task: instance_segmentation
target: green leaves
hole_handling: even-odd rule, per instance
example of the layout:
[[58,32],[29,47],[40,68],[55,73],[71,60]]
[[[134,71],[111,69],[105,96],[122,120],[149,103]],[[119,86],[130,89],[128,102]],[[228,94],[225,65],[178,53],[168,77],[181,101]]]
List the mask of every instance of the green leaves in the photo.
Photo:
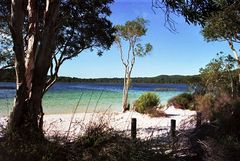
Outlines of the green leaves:
[[136,111],[140,113],[144,113],[147,109],[150,109],[156,107],[160,104],[160,97],[158,96],[154,93],[150,92],[145,92],[147,93],[144,93],[135,101],[134,106]]
[[239,15],[240,9],[239,10],[240,4],[240,2],[236,2],[233,6],[232,4],[230,5],[227,4],[222,2],[222,10],[217,12],[212,13],[211,16],[208,17],[205,22],[206,25],[203,28],[202,33],[206,40],[209,41],[214,41],[229,40],[237,42],[240,42],[240,13]]
[[137,39],[145,35],[147,31],[146,26],[145,26],[147,22],[148,21],[142,18],[137,18],[137,19],[132,21],[128,21],[123,25],[116,25],[115,27],[117,31],[116,36],[116,37],[120,37],[125,39],[126,41],[134,39]]
[[216,93],[222,90],[225,91],[230,91],[232,87],[231,86],[233,82],[238,80],[237,74],[235,70],[236,68],[236,62],[234,58],[232,56],[228,55],[226,56],[221,53],[220,53],[217,58],[211,60],[211,62],[204,67],[206,68],[201,68],[200,71],[200,76],[204,86],[209,92],[213,92]]
[[138,43],[136,46],[135,51],[136,55],[140,57],[142,57],[150,53],[152,49],[152,45],[149,43],[148,43],[143,46],[142,45]]
[[125,41],[129,43],[129,47],[130,47],[134,55],[136,54],[138,56],[142,57],[151,52],[152,48],[152,45],[149,43],[144,44],[144,45],[140,43],[139,42],[142,36],[145,36],[147,31],[146,25],[148,21],[142,18],[138,18],[132,21],[128,21],[123,25],[116,25],[115,27],[116,31],[115,38],[115,42],[118,44],[123,42],[121,41]]
[[72,1],[70,0],[62,2],[60,10],[61,10],[60,15],[59,23],[61,24],[60,31],[58,35],[58,42],[57,46],[62,49],[62,54],[67,57],[70,58],[77,56],[82,50],[87,49],[97,48],[99,50],[98,53],[100,55],[102,54],[101,50],[109,49],[113,42],[115,38],[113,34],[115,30],[112,26],[112,24],[107,18],[111,13],[109,6],[109,4],[113,2],[112,0],[101,0],[97,1],[93,0],[85,0],[87,1],[78,0]]
[[[58,58],[62,58],[61,61],[75,57],[85,49],[91,49],[96,48],[100,51],[102,50],[109,49],[113,42],[115,38],[113,34],[116,31],[113,27],[111,22],[107,19],[111,12],[109,5],[114,2],[112,0],[60,0],[60,6],[56,25],[57,31],[56,54]],[[0,5],[0,31],[8,31],[8,26],[11,9],[11,1],[7,0],[1,0]],[[38,6],[38,23],[37,21],[38,29],[38,38],[41,42],[42,33],[44,30],[44,18],[46,3],[45,1],[39,1]],[[24,25],[23,34],[28,35],[28,15],[26,11]],[[27,36],[25,36],[24,46],[27,46],[26,42]],[[24,7],[24,9],[27,9],[27,2]],[[12,43],[8,47],[12,48]],[[0,44],[0,51],[2,47]],[[4,39],[0,39],[2,41]]]

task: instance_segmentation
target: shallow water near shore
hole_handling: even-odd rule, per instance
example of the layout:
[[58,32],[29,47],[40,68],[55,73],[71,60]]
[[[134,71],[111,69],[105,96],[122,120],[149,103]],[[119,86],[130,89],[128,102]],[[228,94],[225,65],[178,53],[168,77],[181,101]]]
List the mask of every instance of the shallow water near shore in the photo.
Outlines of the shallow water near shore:
[[[122,91],[122,84],[105,84],[83,83],[56,83],[44,96],[43,101],[43,105],[45,114],[70,113],[72,113],[77,106],[76,112],[102,112],[107,110],[110,111],[121,111]],[[132,105],[134,101],[143,93],[148,91],[155,92],[160,98],[162,104],[166,104],[168,99],[177,95],[184,92],[188,91],[188,86],[181,84],[133,84],[130,89],[129,94],[129,103]],[[0,82],[0,87],[5,87],[0,90],[0,116],[4,116],[8,115],[11,110],[15,93],[15,89],[11,87],[15,87],[15,84],[13,83]],[[161,91],[157,90],[161,89]]]

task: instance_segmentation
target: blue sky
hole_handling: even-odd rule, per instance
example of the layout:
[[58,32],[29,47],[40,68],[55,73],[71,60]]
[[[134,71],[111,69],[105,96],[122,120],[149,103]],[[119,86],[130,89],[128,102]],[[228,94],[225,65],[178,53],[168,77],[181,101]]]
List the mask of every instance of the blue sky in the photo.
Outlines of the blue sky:
[[[218,52],[222,51],[228,54],[232,53],[225,42],[206,42],[200,32],[201,28],[198,26],[188,25],[182,17],[173,17],[176,22],[177,33],[170,32],[164,25],[164,15],[161,11],[153,12],[151,8],[151,0],[116,0],[114,4],[111,5],[112,14],[110,20],[115,24],[123,24],[129,20],[133,20],[137,17],[142,17],[149,20],[148,26],[148,31],[146,35],[142,40],[143,43],[150,42],[154,48],[151,54],[143,58],[137,58],[132,74],[133,77],[150,77],[164,74],[171,75],[189,75],[198,74],[200,68],[205,66],[211,59],[215,57]],[[82,53],[76,58],[63,64],[59,74],[61,76],[66,76],[84,78],[102,78],[123,77],[124,71],[123,65],[121,64],[119,52],[116,46],[114,44],[109,51],[105,51],[103,56],[99,57],[95,52],[86,51]]]

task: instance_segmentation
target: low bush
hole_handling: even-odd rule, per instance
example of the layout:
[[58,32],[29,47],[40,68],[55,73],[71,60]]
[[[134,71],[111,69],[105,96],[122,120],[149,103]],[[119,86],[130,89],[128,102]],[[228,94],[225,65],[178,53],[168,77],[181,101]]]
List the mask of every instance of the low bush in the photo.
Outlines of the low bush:
[[240,99],[232,99],[225,95],[222,94],[214,99],[214,103],[210,106],[210,122],[204,124],[194,131],[192,135],[191,134],[192,145],[196,145],[193,148],[197,154],[201,157],[203,161],[239,161],[240,157],[240,123],[239,125],[240,119]]
[[239,140],[240,138],[240,116],[240,100],[231,100],[228,102],[224,102],[221,107],[217,106],[218,101],[217,100],[214,109],[212,113],[211,122],[212,122],[217,125],[222,132],[223,133],[233,136],[234,135],[238,137]]
[[168,100],[168,106],[171,106],[172,105],[177,108],[186,109],[194,110],[195,109],[194,102],[194,98],[192,94],[187,93],[184,93],[180,94]]
[[32,141],[34,140],[28,140],[19,136],[5,136],[1,138],[0,143],[0,161],[59,161],[59,160],[63,161],[67,161],[67,151],[62,144],[61,140],[64,138],[56,137],[51,142],[46,139],[38,140]]
[[202,118],[206,121],[208,121],[219,129],[221,129],[221,132],[226,134],[235,135],[240,137],[240,133],[239,128],[240,130],[240,123],[239,125],[240,119],[240,98],[234,98],[234,99],[229,95],[226,93],[219,93],[218,95],[214,95],[210,93],[208,93],[204,95],[199,95],[195,97],[196,102],[195,102],[197,110],[201,112],[202,114]]
[[143,93],[134,103],[134,107],[135,111],[139,112],[140,113],[146,113],[152,109],[157,107],[160,103],[160,99],[156,94],[151,92],[146,92],[148,93]]
[[202,113],[202,118],[205,120],[210,120],[211,116],[212,118],[212,113],[213,111],[215,98],[212,94],[208,93],[209,94],[201,95],[197,95],[195,96],[195,100],[196,110],[197,110]]

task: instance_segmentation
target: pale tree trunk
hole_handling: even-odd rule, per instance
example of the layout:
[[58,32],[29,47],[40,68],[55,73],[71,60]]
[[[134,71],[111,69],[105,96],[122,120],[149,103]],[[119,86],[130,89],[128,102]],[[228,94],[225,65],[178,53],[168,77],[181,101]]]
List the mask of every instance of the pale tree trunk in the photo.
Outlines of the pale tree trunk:
[[129,110],[128,107],[128,94],[130,83],[130,77],[129,72],[128,74],[126,69],[125,73],[126,71],[124,79],[123,93],[122,104],[122,111],[124,112],[128,110]]
[[[37,133],[43,136],[42,129],[42,121],[43,117],[42,106],[42,99],[47,78],[47,74],[51,63],[52,54],[55,49],[56,32],[56,20],[58,12],[59,4],[59,0],[47,0],[46,5],[44,17],[44,29],[42,35],[37,35],[37,11],[36,7],[37,1],[35,0],[28,0],[28,13],[29,23],[27,49],[26,54],[24,52],[23,45],[23,37],[22,33],[24,13],[23,4],[24,0],[13,0],[12,5],[12,11],[11,22],[10,27],[13,39],[14,45],[14,50],[16,57],[15,65],[16,67],[16,77],[17,89],[15,102],[13,110],[10,117],[9,126],[11,130],[21,133],[29,135],[33,134],[34,135]],[[26,55],[26,59],[24,59],[25,54]],[[39,41],[38,36],[40,36]]]
[[[119,45],[121,50],[120,52],[121,54],[121,59],[123,64],[125,68],[124,83],[123,90],[122,107],[122,111],[124,112],[128,110],[129,110],[128,103],[128,93],[130,85],[131,74],[133,69],[133,67],[135,63],[135,56],[134,47],[134,43],[131,42],[130,45],[128,52],[128,54],[126,62],[124,62],[123,57],[123,53],[121,47],[121,45]],[[132,58],[130,63],[130,61],[130,54],[132,54]]]

